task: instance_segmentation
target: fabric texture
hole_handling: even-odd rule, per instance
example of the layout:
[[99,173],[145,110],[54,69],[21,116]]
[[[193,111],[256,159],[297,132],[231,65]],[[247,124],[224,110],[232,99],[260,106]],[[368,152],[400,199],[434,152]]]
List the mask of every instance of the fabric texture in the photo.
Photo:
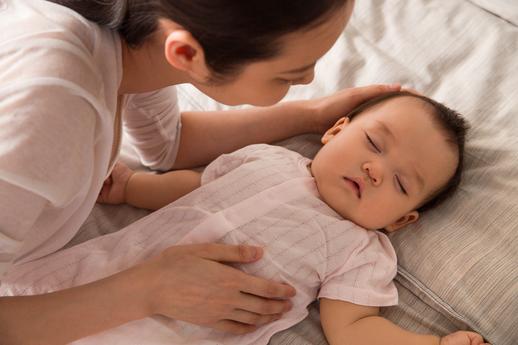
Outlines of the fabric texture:
[[[518,329],[515,324],[518,313],[518,216],[518,104],[518,27],[467,0],[431,0],[397,1],[362,0],[356,2],[352,19],[334,47],[317,63],[314,81],[309,86],[294,87],[285,99],[314,98],[330,94],[342,88],[377,83],[399,82],[457,110],[468,119],[472,127],[467,142],[465,176],[459,192],[444,205],[423,215],[418,223],[390,237],[398,253],[399,273],[396,277],[396,286],[407,293],[401,294],[399,306],[383,309],[382,313],[390,319],[414,331],[444,334],[460,329],[471,329],[479,332],[495,345],[514,345],[518,343]],[[321,334],[308,333],[308,328],[320,333],[320,326],[309,317],[301,325],[272,337],[271,344],[318,344]],[[181,109],[223,109],[227,108],[208,99],[192,88],[183,86],[178,90]],[[311,157],[319,149],[318,138],[306,136],[280,143]]]
[[516,26],[518,26],[518,2],[514,0],[469,0],[474,4],[487,11],[503,19]]
[[307,316],[307,306],[318,297],[343,300],[362,305],[377,306],[393,305],[397,303],[397,292],[392,282],[396,272],[396,256],[387,236],[379,232],[366,230],[340,217],[319,198],[315,183],[307,167],[309,160],[294,152],[276,146],[254,145],[220,157],[208,166],[202,176],[202,186],[183,198],[163,208],[121,231],[105,237],[100,237],[33,262],[18,266],[8,272],[0,289],[0,295],[36,294],[53,291],[99,279],[134,265],[144,259],[158,254],[170,245],[215,242],[234,244],[253,243],[264,248],[265,254],[261,262],[237,266],[242,270],[254,275],[290,284],[297,289],[293,309],[278,320],[244,336],[225,335],[210,329],[194,326],[178,321],[166,321],[162,318],[147,319],[131,323],[78,342],[78,344],[230,344],[249,345],[267,344],[273,334],[299,322]]
[[[0,3],[0,280],[4,270],[14,263],[26,262],[53,252],[61,248],[75,236],[94,206],[98,193],[114,162],[119,150],[121,121],[116,121],[118,90],[122,77],[121,45],[118,35],[87,21],[67,8],[42,0],[6,0]],[[175,88],[167,88],[152,93],[126,96],[122,101],[122,117],[129,141],[135,146],[142,164],[155,169],[167,169],[173,164],[179,143],[180,117],[176,102]]]

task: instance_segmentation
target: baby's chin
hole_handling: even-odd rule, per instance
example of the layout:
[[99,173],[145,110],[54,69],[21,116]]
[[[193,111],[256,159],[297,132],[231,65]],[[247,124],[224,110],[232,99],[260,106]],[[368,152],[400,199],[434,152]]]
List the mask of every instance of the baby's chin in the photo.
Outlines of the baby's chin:
[[385,226],[383,226],[379,227],[368,223],[368,222],[355,221],[350,219],[348,219],[348,220],[365,229],[371,231],[384,230]]

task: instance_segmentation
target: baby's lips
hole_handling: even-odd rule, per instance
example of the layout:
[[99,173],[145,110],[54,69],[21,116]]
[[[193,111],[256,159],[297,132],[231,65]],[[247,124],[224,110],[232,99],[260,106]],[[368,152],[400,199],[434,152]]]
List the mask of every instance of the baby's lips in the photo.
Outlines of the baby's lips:
[[351,180],[355,182],[357,185],[359,190],[358,191],[359,197],[361,198],[365,186],[364,181],[360,178],[351,178]]

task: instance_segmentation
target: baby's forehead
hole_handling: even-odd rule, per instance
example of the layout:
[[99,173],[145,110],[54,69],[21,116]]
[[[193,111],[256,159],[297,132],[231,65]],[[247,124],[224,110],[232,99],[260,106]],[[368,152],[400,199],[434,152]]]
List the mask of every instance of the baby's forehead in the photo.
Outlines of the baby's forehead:
[[434,112],[434,108],[432,104],[420,98],[408,95],[404,95],[387,99],[368,107],[351,117],[350,120],[357,118],[371,119],[375,118],[379,120],[383,120],[389,122],[396,121],[394,122],[407,121],[411,123],[420,119],[424,116],[433,116]]
[[407,95],[403,95],[387,99],[380,102],[380,103],[373,106],[372,109],[379,109],[388,108],[393,109],[397,111],[406,111],[411,110],[416,112],[421,113],[432,110],[433,106],[429,103],[421,98]]

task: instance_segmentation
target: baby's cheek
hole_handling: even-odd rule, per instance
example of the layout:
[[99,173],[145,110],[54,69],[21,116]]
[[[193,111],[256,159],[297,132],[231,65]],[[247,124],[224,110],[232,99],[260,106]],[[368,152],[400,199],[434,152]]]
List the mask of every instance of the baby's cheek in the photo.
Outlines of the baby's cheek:
[[395,210],[394,206],[389,203],[381,203],[379,202],[368,205],[364,205],[360,208],[355,216],[356,219],[355,223],[367,229],[380,229],[385,227],[393,223],[395,218],[397,218],[397,210]]

